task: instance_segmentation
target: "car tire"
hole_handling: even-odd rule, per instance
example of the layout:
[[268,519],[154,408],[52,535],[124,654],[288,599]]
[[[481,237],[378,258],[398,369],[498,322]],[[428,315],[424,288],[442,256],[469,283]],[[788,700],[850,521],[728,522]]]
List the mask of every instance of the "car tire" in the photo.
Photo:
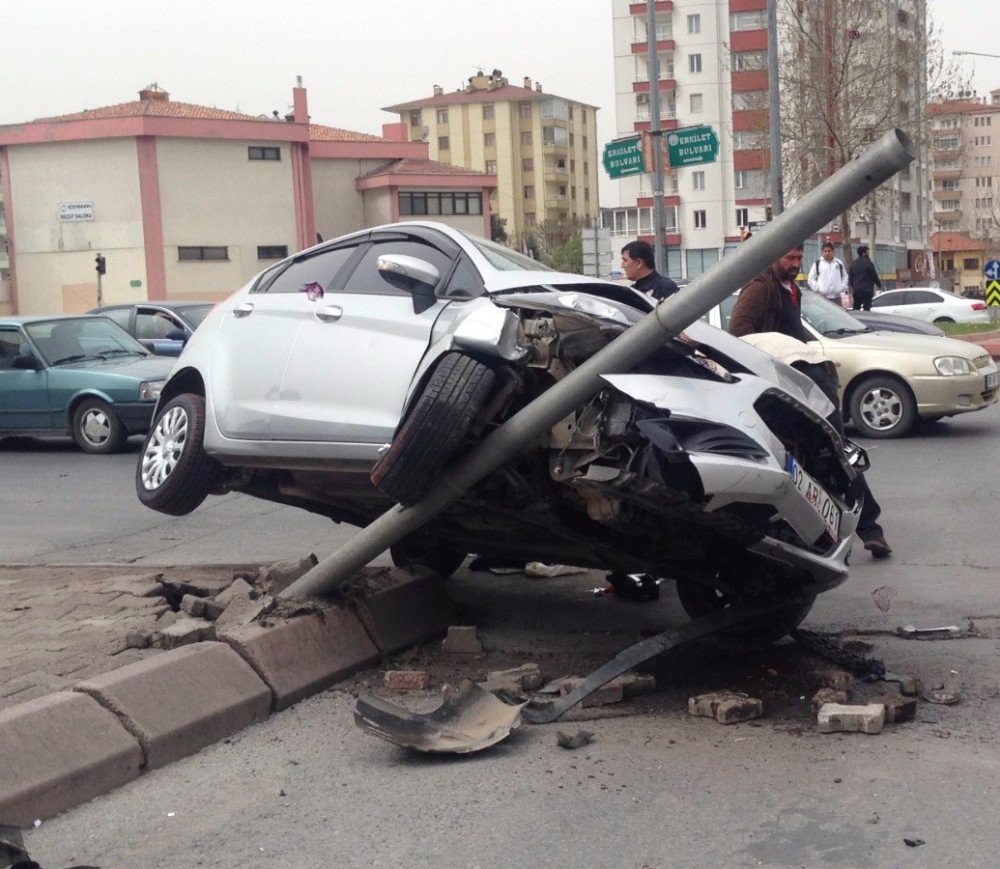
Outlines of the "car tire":
[[956,321],[949,317],[940,317],[933,320],[933,324],[951,324]]
[[448,548],[435,546],[427,547],[421,542],[415,541],[409,538],[405,538],[390,547],[390,555],[395,565],[401,568],[410,568],[421,566],[428,568],[438,574],[442,579],[446,579],[453,575],[465,561],[467,555]]
[[86,452],[96,454],[109,454],[119,451],[126,441],[127,432],[111,405],[99,398],[83,400],[74,411],[72,422],[72,435],[77,444]]
[[451,352],[442,356],[420,396],[397,430],[390,446],[376,464],[371,473],[371,482],[382,492],[404,506],[413,505],[424,495],[459,448],[470,427],[483,408],[495,381],[495,372],[479,361],[461,353]]
[[896,378],[884,375],[878,375],[867,378],[858,384],[851,393],[850,404],[850,418],[859,433],[867,437],[879,439],[901,437],[909,431],[917,419],[916,403],[909,387]]
[[144,442],[136,471],[136,488],[139,499],[144,505],[165,514],[179,516],[188,514],[200,505],[222,478],[222,466],[204,451],[205,403],[203,396],[187,393],[179,395],[167,403],[157,414]]
[[[809,595],[792,600],[785,606],[757,620],[753,620],[743,625],[720,632],[720,636],[729,640],[757,645],[766,645],[776,642],[796,629],[805,618],[815,601],[815,595]],[[688,580],[676,580],[677,595],[683,609],[693,619],[712,614],[733,604],[724,592],[704,584]]]

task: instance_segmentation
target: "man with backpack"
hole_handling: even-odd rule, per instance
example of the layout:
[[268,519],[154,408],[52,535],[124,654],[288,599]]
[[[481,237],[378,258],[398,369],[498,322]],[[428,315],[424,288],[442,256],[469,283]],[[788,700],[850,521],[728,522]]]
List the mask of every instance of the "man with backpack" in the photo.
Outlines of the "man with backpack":
[[843,296],[848,290],[848,273],[841,260],[834,256],[834,244],[828,241],[823,243],[821,258],[816,260],[810,269],[807,278],[810,289],[839,306],[843,306]]

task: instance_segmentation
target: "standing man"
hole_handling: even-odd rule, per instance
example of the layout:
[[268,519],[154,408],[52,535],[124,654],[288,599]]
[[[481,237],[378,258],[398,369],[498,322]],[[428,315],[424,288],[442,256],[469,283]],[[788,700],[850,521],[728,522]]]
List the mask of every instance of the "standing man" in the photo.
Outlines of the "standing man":
[[869,247],[865,245],[860,245],[857,250],[857,257],[852,263],[849,270],[849,282],[853,300],[853,310],[871,310],[871,305],[874,294],[874,288],[883,289],[877,270],[869,257]]
[[[804,247],[800,244],[751,281],[740,293],[729,323],[729,331],[737,337],[766,332],[777,332],[804,342],[809,342],[812,338],[801,323],[801,294],[795,279],[801,271]],[[888,557],[892,551],[877,520],[881,511],[863,475],[854,481],[852,495],[863,499],[857,532],[867,550],[876,558]],[[827,365],[811,365],[797,362],[793,364],[812,378],[832,402],[835,409],[828,419],[842,435],[843,422],[839,407],[836,382]]]
[[810,269],[807,278],[810,289],[839,306],[843,306],[842,297],[848,290],[848,273],[841,260],[834,256],[834,245],[829,240],[822,244],[821,258],[816,261]]
[[632,287],[651,296],[659,302],[678,292],[679,288],[673,280],[656,272],[653,248],[648,243],[641,241],[633,241],[624,246],[621,250],[623,270],[627,278],[633,282]]

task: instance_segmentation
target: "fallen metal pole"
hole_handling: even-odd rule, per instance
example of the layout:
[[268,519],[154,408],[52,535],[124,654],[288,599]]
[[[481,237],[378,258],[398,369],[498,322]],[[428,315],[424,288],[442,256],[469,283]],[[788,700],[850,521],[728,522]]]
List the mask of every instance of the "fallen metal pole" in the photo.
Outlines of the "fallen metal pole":
[[304,597],[329,593],[375,557],[419,527],[464,494],[479,481],[517,455],[551,427],[603,387],[602,375],[625,373],[797,245],[859,201],[915,158],[915,148],[904,132],[897,130],[888,133],[861,156],[849,163],[776,218],[767,227],[665,302],[491,433],[478,446],[446,469],[433,489],[419,503],[406,507],[395,505],[282,592],[282,598]]

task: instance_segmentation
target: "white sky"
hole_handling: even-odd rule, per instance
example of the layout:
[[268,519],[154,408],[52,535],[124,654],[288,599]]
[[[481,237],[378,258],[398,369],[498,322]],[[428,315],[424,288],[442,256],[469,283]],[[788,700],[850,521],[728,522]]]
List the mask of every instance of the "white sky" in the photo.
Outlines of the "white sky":
[[[17,0],[0,1],[0,125],[135,100],[139,89],[155,81],[176,100],[255,114],[286,113],[297,74],[304,78],[312,121],[378,135],[382,124],[396,120],[380,107],[430,95],[434,83],[454,91],[478,70],[500,69],[516,85],[527,74],[551,93],[598,106],[599,146],[615,136],[611,1],[605,0],[322,0]],[[998,0],[928,0],[948,52],[955,49],[1000,54]],[[982,96],[1000,85],[1000,58],[962,58],[975,71],[974,86]]]

